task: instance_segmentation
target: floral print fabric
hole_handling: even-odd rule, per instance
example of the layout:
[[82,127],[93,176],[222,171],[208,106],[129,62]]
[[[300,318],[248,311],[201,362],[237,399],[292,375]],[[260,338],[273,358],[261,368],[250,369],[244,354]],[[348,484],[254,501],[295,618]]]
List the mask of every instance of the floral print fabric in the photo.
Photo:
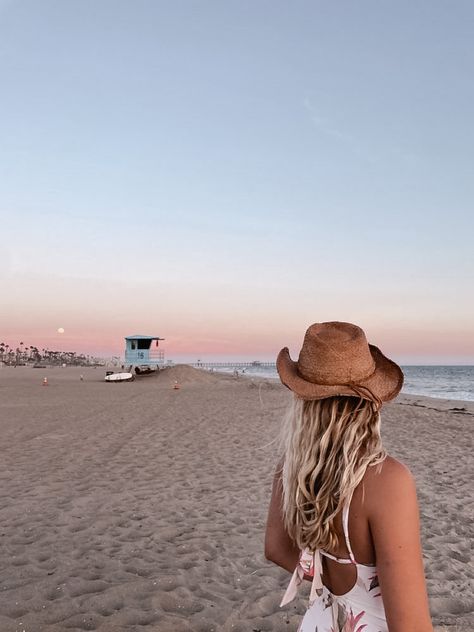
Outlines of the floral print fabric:
[[375,567],[356,564],[357,570],[357,580],[352,589],[342,596],[333,595],[325,586],[321,594],[309,607],[299,627],[297,632],[388,632],[384,609]]

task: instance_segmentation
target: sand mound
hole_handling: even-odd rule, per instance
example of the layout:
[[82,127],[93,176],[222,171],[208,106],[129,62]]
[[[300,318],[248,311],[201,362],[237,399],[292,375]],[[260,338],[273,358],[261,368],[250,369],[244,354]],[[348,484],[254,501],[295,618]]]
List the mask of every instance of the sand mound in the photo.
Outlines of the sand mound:
[[197,369],[185,364],[181,364],[170,367],[168,367],[159,372],[158,379],[162,382],[173,383],[177,381],[180,383],[195,383],[216,384],[224,380],[234,379],[233,376],[221,374],[203,369]]

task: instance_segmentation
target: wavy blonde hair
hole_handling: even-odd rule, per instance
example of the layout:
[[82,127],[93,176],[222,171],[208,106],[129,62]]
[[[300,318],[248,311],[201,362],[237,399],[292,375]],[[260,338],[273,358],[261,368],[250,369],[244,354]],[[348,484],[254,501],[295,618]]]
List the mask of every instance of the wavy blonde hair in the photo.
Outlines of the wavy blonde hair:
[[380,434],[380,416],[379,407],[369,401],[353,397],[338,396],[314,401],[309,401],[294,397],[283,424],[281,440],[284,459],[282,476],[283,490],[283,513],[285,526],[290,536],[300,549],[308,548],[313,551],[320,548],[330,551],[337,549],[338,538],[335,528],[335,518],[362,479],[367,467],[381,463],[386,457]]

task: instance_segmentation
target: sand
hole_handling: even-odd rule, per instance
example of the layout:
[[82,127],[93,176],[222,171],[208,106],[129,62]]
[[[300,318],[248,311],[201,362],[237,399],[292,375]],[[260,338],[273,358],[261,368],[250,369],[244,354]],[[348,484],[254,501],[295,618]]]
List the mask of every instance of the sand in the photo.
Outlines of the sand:
[[[204,632],[295,631],[306,602],[302,599],[281,610],[277,606],[290,576],[263,558],[263,536],[276,448],[273,443],[289,393],[276,382],[208,373],[180,366],[125,384],[105,384],[103,369],[40,369],[0,368],[0,435],[2,444],[0,466],[0,632],[56,632],[69,630]],[[472,435],[474,405],[405,395],[384,410],[383,432],[388,449],[412,468],[419,490],[427,579],[433,620],[437,631],[474,631],[473,565],[471,544],[473,535]],[[43,375],[48,375],[48,386],[42,386]],[[181,389],[171,388],[178,379]]]

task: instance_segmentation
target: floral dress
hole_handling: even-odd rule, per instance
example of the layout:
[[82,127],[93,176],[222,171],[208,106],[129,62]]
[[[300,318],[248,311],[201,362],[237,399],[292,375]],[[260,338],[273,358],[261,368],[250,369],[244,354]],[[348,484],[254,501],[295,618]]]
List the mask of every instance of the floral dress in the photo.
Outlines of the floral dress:
[[[349,501],[343,510],[342,520],[346,545],[349,552],[349,559],[343,558],[337,558],[321,550],[312,552],[306,549],[301,553],[300,559],[280,605],[282,606],[290,602],[296,595],[298,586],[302,583],[305,574],[313,577],[310,596],[310,603],[297,632],[388,632],[383,602],[379,587],[376,567],[357,563],[353,555],[348,533]],[[321,577],[322,573],[321,554],[339,563],[356,565],[357,575],[355,583],[349,591],[342,595],[334,595],[323,585]]]

